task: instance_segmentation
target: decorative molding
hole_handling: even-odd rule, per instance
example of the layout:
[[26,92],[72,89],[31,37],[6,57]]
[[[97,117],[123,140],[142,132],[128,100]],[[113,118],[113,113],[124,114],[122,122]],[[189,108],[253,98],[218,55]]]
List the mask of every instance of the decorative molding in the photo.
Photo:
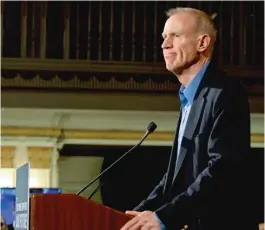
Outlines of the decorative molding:
[[98,72],[115,73],[154,74],[169,74],[165,67],[165,64],[161,62],[160,63],[156,62],[140,62],[118,61],[103,61],[83,60],[67,59],[69,60],[57,59],[49,59],[27,58],[1,58],[2,69],[7,70],[16,70],[47,71],[63,71],[86,72]]
[[[69,59],[65,60],[61,59],[51,59],[29,58],[2,58],[1,60],[2,70],[16,70],[39,71],[60,71],[83,72],[90,72],[113,73],[131,73],[136,74],[165,75],[163,74],[170,75],[172,74],[166,70],[164,62],[141,62],[133,61],[135,62],[127,61],[103,61],[83,60]],[[259,78],[263,78],[264,72],[263,66],[243,66],[245,67],[238,66],[234,67],[226,65],[220,66],[229,76],[240,77]]]
[[[55,88],[64,89],[72,89],[115,90],[123,90],[132,91],[139,90],[143,91],[168,92],[176,92],[180,85],[178,81],[174,79],[174,77],[167,75],[161,75],[160,77],[149,75],[144,75],[138,76],[137,74],[133,75],[133,74],[121,76],[109,73],[105,76],[102,76],[102,73],[86,73],[86,74],[78,72],[74,73],[73,72],[69,73],[52,72],[50,71],[45,73],[40,71],[38,72],[24,72],[20,71],[12,72],[5,71],[2,73],[1,86],[6,87],[38,88],[47,88],[51,89]],[[241,79],[242,82],[249,94],[254,95],[263,95],[264,84],[263,79],[256,79]]]
[[103,81],[96,77],[96,75],[92,77],[85,81],[81,80],[75,73],[70,80],[64,80],[57,75],[52,76],[50,80],[45,80],[41,78],[39,74],[35,76],[30,80],[26,80],[19,74],[12,79],[6,78],[1,78],[1,83],[2,87],[11,88],[32,88],[53,89],[57,89],[94,90],[99,90],[110,91],[114,90],[131,91],[168,92],[176,92],[179,84],[171,82],[169,79],[163,82],[156,82],[151,79],[143,79],[144,82],[138,82],[131,76],[126,82],[118,81],[114,76],[109,78],[107,81]]
[[51,137],[56,137],[60,135],[60,131],[59,129],[43,128],[30,128],[12,127],[1,127],[1,135],[4,136],[26,136]]
[[[143,133],[139,131],[109,130],[72,130],[63,130],[63,135],[64,139],[92,139],[119,140],[138,140],[142,137]],[[62,131],[60,129],[42,128],[34,128],[12,127],[2,127],[2,136],[20,136],[43,137],[58,137]],[[174,132],[156,132],[148,137],[149,140],[158,141],[172,141],[174,137]],[[251,143],[264,143],[264,134],[254,133],[251,136]]]
[[[45,59],[29,58],[3,58],[2,63],[1,82],[2,88],[27,88],[39,89],[82,90],[105,91],[145,92],[168,93],[175,93],[180,85],[176,78],[170,72],[166,70],[164,62],[129,62],[123,61],[119,62],[113,61],[100,61],[78,60]],[[229,76],[239,78],[250,96],[264,96],[264,72],[263,68],[250,66],[242,67],[235,67],[223,66],[222,68]]]

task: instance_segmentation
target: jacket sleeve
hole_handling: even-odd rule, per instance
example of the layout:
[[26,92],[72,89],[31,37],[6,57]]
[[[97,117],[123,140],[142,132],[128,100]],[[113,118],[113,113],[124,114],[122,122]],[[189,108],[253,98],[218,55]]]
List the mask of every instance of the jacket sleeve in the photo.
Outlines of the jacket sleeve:
[[205,206],[221,199],[220,194],[227,191],[230,195],[229,189],[232,195],[233,183],[242,177],[243,167],[245,159],[250,149],[250,116],[247,96],[242,89],[237,90],[235,89],[229,93],[221,91],[212,104],[211,112],[213,121],[211,126],[207,143],[207,151],[209,158],[207,167],[199,174],[197,178],[183,193],[176,195],[173,199],[156,210],[157,217],[164,223],[167,228],[180,228],[200,215],[203,211],[208,209]]
[[147,198],[147,199],[142,201],[138,206],[133,209],[136,211],[143,211],[148,210],[153,211],[162,205],[162,201],[163,189],[166,177],[166,174],[165,174],[159,183],[153,190]]

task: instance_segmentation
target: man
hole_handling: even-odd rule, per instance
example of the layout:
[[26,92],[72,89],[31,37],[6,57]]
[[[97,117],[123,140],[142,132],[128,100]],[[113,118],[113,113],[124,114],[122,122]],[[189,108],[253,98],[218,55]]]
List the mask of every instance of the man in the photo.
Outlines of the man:
[[243,229],[250,230],[256,228],[249,214],[252,210],[246,200],[248,185],[246,174],[246,164],[250,148],[250,115],[247,95],[237,81],[226,76],[216,69],[212,61],[213,50],[216,38],[216,31],[213,25],[211,18],[201,11],[189,8],[178,8],[167,11],[167,18],[162,35],[164,39],[162,46],[166,67],[171,72],[177,77],[181,84],[179,95],[181,103],[180,116],[167,172],[161,181],[154,189],[147,199],[142,202],[132,211],[125,212],[134,217],[123,226],[122,230],[178,230],[182,229],[201,230],[239,230]]
[[3,216],[0,217],[1,219],[1,230],[7,230],[8,229],[4,218],[3,217]]
[[1,221],[1,230],[14,230],[14,228],[12,224],[8,225],[7,225],[5,220],[3,216],[0,217]]

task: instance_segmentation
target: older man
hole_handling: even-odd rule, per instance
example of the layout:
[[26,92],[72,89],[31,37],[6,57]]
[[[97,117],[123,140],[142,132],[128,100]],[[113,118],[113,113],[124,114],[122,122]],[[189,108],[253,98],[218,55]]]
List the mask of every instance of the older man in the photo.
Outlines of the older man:
[[126,213],[135,217],[123,226],[122,230],[159,230],[163,229],[170,230],[186,229],[197,230],[235,230],[244,229],[248,230],[257,229],[249,214],[251,210],[247,201],[247,190],[248,186],[246,164],[250,148],[250,115],[247,95],[240,84],[235,80],[228,77],[216,68],[211,60],[216,39],[216,31],[210,17],[203,12],[193,8],[177,8],[167,11],[167,18],[162,35],[164,40],[162,45],[163,53],[167,69],[175,75],[181,84],[179,95],[181,104],[180,116],[167,172],[160,182],[154,189],[146,200],[142,201],[133,211],[127,211]]

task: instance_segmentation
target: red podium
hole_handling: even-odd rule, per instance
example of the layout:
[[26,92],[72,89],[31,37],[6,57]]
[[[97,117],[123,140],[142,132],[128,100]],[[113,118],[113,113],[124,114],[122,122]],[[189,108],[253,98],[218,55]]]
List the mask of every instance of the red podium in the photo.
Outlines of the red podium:
[[30,196],[30,230],[119,230],[131,217],[126,215],[123,213],[82,197],[74,194],[35,194]]

